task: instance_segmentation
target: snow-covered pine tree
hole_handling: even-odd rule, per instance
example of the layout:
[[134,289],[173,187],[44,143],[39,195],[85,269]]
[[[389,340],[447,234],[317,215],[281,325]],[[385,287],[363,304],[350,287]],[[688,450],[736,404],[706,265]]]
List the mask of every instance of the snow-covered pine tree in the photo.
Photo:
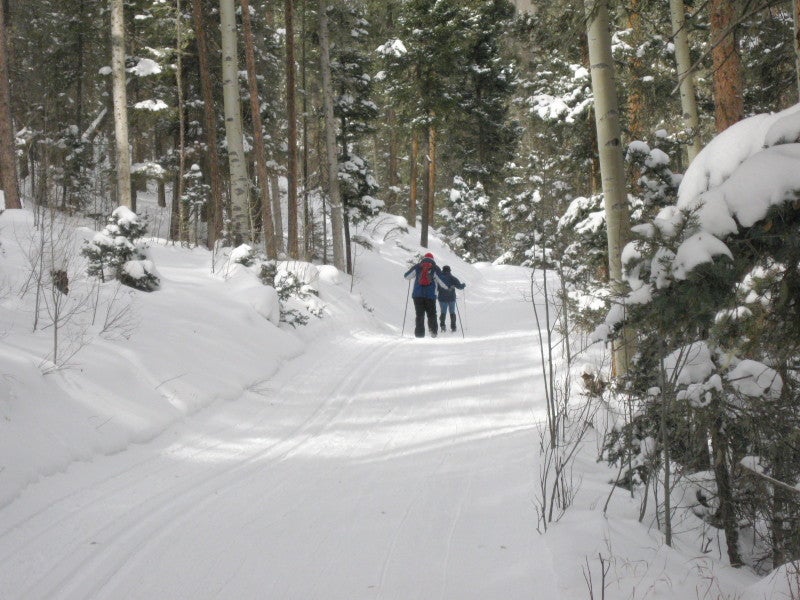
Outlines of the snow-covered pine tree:
[[329,13],[331,40],[331,74],[334,93],[334,114],[340,125],[338,139],[340,151],[338,176],[343,207],[347,272],[352,272],[351,241],[350,224],[360,223],[375,215],[383,206],[383,202],[375,197],[379,187],[372,173],[372,167],[366,157],[365,139],[375,130],[374,122],[378,115],[378,108],[373,99],[373,83],[371,75],[369,24],[365,17],[364,7],[358,3],[337,3],[330,6]]
[[115,279],[130,287],[144,291],[152,291],[158,289],[160,281],[154,265],[147,257],[146,246],[138,241],[146,234],[146,226],[135,213],[126,207],[117,207],[108,219],[108,224],[89,241],[85,243],[82,253],[88,260],[87,272],[91,276],[97,277],[103,282]]
[[446,205],[439,213],[443,221],[442,232],[453,250],[465,260],[472,262],[491,260],[496,251],[488,234],[491,220],[490,201],[480,181],[471,187],[463,178],[456,176],[451,188],[443,191]]
[[508,31],[513,27],[514,5],[507,0],[490,2],[468,2],[463,9],[470,11],[462,24],[463,30],[460,34],[463,53],[459,57],[457,72],[452,74],[458,104],[447,124],[447,139],[443,158],[448,157],[447,171],[459,173],[469,181],[480,181],[495,203],[503,183],[506,164],[513,158],[521,132],[520,124],[511,117],[510,106],[518,80],[518,71],[507,48]]
[[[639,394],[641,423],[631,425],[655,434],[667,456],[690,472],[713,470],[716,492],[708,522],[725,530],[731,565],[759,559],[742,555],[736,544],[740,521],[749,517],[754,529],[769,532],[760,542],[777,564],[800,554],[800,536],[793,534],[800,509],[800,495],[788,491],[800,481],[797,447],[792,440],[799,439],[797,357],[800,352],[800,218],[797,205],[800,176],[789,166],[799,159],[797,107],[772,115],[757,115],[731,126],[704,148],[684,176],[676,204],[661,209],[650,221],[635,227],[638,238],[624,249],[625,277],[632,290],[623,307],[616,307],[606,318],[605,332],[625,321],[637,331],[639,352],[626,389]],[[784,484],[779,494],[769,495],[764,474]],[[656,389],[658,401],[651,400]]]

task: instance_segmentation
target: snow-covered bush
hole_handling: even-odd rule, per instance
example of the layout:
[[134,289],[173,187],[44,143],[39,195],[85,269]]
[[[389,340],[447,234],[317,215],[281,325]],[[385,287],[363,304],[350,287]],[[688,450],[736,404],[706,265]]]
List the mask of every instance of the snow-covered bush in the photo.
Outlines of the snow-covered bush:
[[281,321],[295,327],[307,324],[312,316],[318,318],[323,317],[323,307],[318,301],[318,292],[297,273],[291,270],[279,269],[276,261],[267,261],[260,264],[259,277],[263,284],[274,287],[278,294],[281,308]]
[[240,264],[247,267],[251,266],[255,263],[256,257],[256,253],[253,247],[247,244],[241,244],[232,250],[229,259],[231,263]]
[[103,282],[115,279],[130,287],[145,291],[152,291],[158,289],[160,281],[153,262],[148,259],[145,245],[138,240],[146,234],[146,226],[135,213],[126,207],[117,207],[108,219],[108,224],[89,241],[85,243],[82,253],[88,260],[87,274],[97,277]]

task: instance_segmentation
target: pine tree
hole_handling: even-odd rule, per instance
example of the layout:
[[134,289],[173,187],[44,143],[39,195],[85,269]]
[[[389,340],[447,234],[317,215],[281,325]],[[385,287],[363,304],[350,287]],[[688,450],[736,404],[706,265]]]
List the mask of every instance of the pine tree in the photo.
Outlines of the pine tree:
[[492,260],[495,251],[491,242],[492,238],[488,234],[488,225],[490,221],[490,201],[480,181],[471,187],[463,178],[457,176],[454,180],[451,189],[445,190],[446,198],[446,206],[441,212],[443,223],[442,231],[452,249],[465,260],[471,262]]
[[350,224],[360,223],[375,215],[383,206],[383,202],[376,197],[379,186],[373,175],[371,166],[364,156],[364,143],[368,136],[374,132],[374,122],[378,114],[377,106],[374,101],[371,73],[369,24],[362,7],[355,3],[336,5],[330,16],[332,28],[337,34],[333,39],[331,58],[332,87],[335,91],[334,106],[334,115],[340,125],[338,143],[340,150],[338,177],[343,208],[347,272],[352,272],[351,239]]
[[84,245],[82,253],[88,260],[87,274],[98,278],[103,282],[115,279],[130,287],[144,291],[152,291],[158,289],[160,282],[153,263],[147,257],[144,245],[137,241],[146,234],[146,225],[140,221],[138,216],[126,207],[118,207],[112,213],[105,228]]

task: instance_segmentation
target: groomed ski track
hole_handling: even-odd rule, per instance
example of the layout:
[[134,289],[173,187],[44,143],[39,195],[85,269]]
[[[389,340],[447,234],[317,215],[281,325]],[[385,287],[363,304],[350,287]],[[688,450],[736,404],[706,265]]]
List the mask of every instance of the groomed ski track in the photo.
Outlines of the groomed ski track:
[[0,597],[12,599],[364,599],[475,599],[559,598],[545,539],[537,535],[534,504],[539,439],[536,424],[544,411],[532,308],[522,298],[529,285],[521,269],[494,279],[488,267],[480,286],[468,288],[467,338],[449,331],[438,338],[412,339],[411,310],[404,335],[362,329],[324,338],[269,379],[254,385],[238,401],[217,403],[172,427],[153,441],[113,455],[78,464],[29,486],[16,501],[0,511]]

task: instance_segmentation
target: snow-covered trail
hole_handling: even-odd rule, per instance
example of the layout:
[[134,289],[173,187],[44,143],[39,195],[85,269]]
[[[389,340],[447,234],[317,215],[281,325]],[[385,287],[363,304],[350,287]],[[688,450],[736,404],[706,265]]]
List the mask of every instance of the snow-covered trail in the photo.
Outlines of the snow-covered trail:
[[534,503],[538,436],[535,424],[540,415],[539,378],[530,310],[518,293],[527,283],[506,275],[493,280],[488,276],[470,293],[468,338],[450,332],[435,339],[417,340],[362,330],[326,339],[233,402],[219,403],[185,420],[151,442],[70,469],[34,484],[0,513],[0,597],[34,599],[79,598],[237,598],[304,599],[559,598],[545,539],[536,535]]

